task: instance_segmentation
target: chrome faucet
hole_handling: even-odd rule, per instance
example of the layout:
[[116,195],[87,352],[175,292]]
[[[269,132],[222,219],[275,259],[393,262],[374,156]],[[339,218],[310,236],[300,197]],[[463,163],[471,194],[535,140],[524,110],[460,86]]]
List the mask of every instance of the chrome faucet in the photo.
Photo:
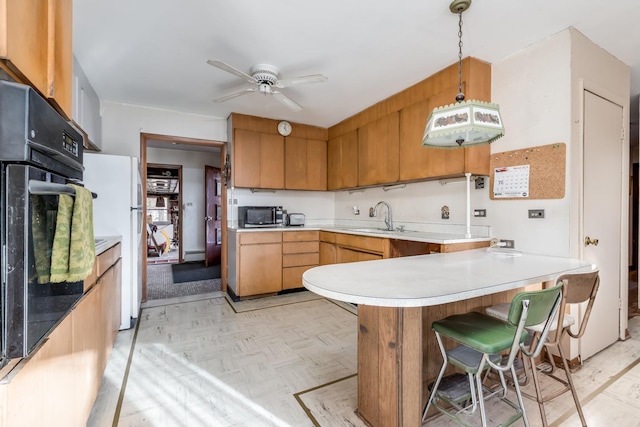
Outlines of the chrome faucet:
[[385,215],[385,219],[384,219],[387,230],[392,231],[394,230],[393,225],[392,214],[392,210],[390,206],[387,202],[383,201],[379,201],[375,206],[375,207],[370,209],[370,216],[372,217],[376,217],[377,215],[377,210],[380,205],[384,205],[387,209],[387,211]]

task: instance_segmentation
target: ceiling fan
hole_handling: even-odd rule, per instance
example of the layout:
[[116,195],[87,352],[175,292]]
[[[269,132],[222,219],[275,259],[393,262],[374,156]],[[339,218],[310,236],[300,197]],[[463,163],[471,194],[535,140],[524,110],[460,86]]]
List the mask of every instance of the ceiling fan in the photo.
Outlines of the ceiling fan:
[[284,79],[278,79],[279,71],[277,67],[267,64],[256,64],[251,67],[249,75],[219,60],[208,60],[207,63],[220,69],[228,72],[246,80],[250,84],[238,87],[231,92],[214,99],[214,102],[222,102],[248,93],[257,92],[267,95],[273,95],[275,99],[294,111],[300,111],[303,107],[277,89],[284,88],[300,84],[327,82],[327,77],[321,74],[316,74]]

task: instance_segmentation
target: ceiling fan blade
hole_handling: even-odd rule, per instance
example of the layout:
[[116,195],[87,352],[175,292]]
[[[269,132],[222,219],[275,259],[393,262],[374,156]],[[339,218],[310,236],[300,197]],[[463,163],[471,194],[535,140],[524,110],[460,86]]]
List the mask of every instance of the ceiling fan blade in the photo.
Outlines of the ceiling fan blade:
[[298,84],[317,83],[325,82],[329,79],[327,77],[321,74],[314,74],[312,75],[302,76],[286,79],[279,79],[276,84],[277,87],[282,88]]
[[208,60],[207,62],[208,64],[235,75],[248,81],[252,83],[257,83],[256,79],[249,75],[223,62],[218,60]]
[[217,103],[223,102],[233,98],[238,97],[244,95],[248,93],[254,92],[258,89],[250,87],[243,87],[232,92],[214,99],[213,101]]
[[277,91],[272,91],[272,95],[280,102],[292,110],[298,112],[296,111],[301,111],[303,107],[298,104],[294,101],[282,93]]

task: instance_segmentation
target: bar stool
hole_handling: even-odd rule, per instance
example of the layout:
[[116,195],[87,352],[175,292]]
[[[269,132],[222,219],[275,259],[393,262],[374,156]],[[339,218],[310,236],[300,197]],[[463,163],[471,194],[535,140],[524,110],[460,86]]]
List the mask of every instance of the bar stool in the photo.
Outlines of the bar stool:
[[[519,351],[534,357],[540,353],[552,323],[550,320],[555,314],[562,298],[562,284],[553,288],[519,293],[514,298],[510,306],[506,323],[488,315],[475,312],[450,316],[431,323],[443,358],[443,364],[433,387],[422,417],[424,423],[431,404],[439,411],[451,417],[463,425],[470,425],[458,416],[461,411],[474,412],[479,405],[482,425],[487,426],[484,398],[483,373],[488,369],[494,369],[499,373],[502,386],[502,399],[517,411],[505,424],[510,424],[520,418],[529,426],[519,385],[515,383],[515,389],[518,402],[518,406],[506,398],[507,390],[503,373],[509,370],[515,379],[514,361]],[[464,371],[469,379],[468,397],[461,399],[453,398],[444,391],[439,390],[448,363]],[[541,323],[545,324],[536,346],[527,346],[525,343],[529,335],[526,328]],[[446,351],[441,337],[450,338],[461,345]],[[463,408],[459,407],[460,402],[465,399],[473,402]],[[449,411],[438,400],[453,406],[455,412]],[[502,358],[499,353],[509,350],[507,356]],[[499,391],[488,390],[492,396]]]
[[[533,334],[533,339],[542,341],[549,358],[549,365],[546,369],[536,365],[535,358],[528,358],[535,386],[536,396],[524,395],[537,401],[541,415],[543,426],[548,426],[544,404],[570,390],[583,427],[587,425],[571,375],[568,362],[563,351],[562,341],[565,336],[576,339],[581,338],[585,331],[599,286],[599,270],[593,270],[587,273],[579,273],[565,274],[558,277],[555,283],[563,285],[563,297],[556,317],[552,323],[553,334],[542,340],[543,325],[535,325],[528,328],[529,332]],[[539,380],[538,371],[562,384],[562,388],[543,396]],[[576,333],[571,331],[572,326],[577,323],[575,317],[565,313],[567,304],[580,304],[587,303]],[[508,304],[501,304],[486,309],[487,315],[502,319],[508,314]],[[555,375],[555,363],[553,357],[553,350],[557,351],[560,356],[566,376],[566,380]]]

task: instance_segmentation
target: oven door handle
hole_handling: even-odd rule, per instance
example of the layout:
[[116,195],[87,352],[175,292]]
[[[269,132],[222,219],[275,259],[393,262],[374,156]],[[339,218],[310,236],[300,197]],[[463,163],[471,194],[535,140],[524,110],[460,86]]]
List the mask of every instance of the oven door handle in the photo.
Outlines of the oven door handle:
[[[72,196],[75,196],[75,190],[67,185],[47,182],[34,180],[29,180],[29,193],[36,195],[59,195],[64,194]],[[97,198],[97,194],[92,192],[92,198]]]

